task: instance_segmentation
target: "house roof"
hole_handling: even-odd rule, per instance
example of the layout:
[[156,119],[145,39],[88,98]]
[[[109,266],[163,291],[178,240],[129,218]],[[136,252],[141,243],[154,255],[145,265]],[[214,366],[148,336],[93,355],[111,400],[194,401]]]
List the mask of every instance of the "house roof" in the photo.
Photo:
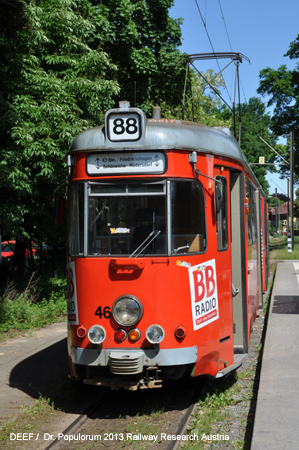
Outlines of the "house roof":
[[[277,208],[277,213],[277,214],[281,215],[288,214],[288,203],[289,205],[289,211],[290,209],[290,202],[285,202]],[[276,215],[276,209],[274,208],[273,208],[269,211],[271,211],[272,215]],[[294,209],[294,206],[293,207]]]

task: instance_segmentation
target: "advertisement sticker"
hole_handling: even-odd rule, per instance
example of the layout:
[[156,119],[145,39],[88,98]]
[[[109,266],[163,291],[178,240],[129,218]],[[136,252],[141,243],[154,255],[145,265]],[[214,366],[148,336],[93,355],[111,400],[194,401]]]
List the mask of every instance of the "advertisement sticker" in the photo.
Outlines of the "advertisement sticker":
[[189,273],[189,278],[191,298],[191,303],[193,323],[193,329],[197,330],[211,323],[219,318],[218,296],[216,270],[215,259],[193,266],[188,269]]

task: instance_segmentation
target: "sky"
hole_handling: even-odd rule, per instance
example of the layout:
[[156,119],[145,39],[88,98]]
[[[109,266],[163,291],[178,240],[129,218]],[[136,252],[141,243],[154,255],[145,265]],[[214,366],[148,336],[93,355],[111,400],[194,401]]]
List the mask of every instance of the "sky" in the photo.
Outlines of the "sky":
[[[266,0],[174,0],[174,6],[170,11],[170,16],[175,19],[180,18],[185,19],[181,27],[183,40],[180,50],[189,54],[213,52],[210,42],[212,43],[215,52],[236,52],[241,53],[250,59],[250,64],[244,59],[240,67],[240,102],[248,101],[252,97],[261,97],[263,102],[267,103],[267,97],[262,97],[256,93],[259,83],[259,74],[262,69],[269,67],[276,69],[282,64],[286,64],[288,69],[294,69],[297,62],[283,56],[288,51],[290,43],[299,35],[299,0],[286,0],[282,1]],[[235,65],[231,64],[223,73],[231,100],[224,90],[223,97],[231,105],[234,95]],[[272,195],[276,187],[278,192],[287,193],[287,181],[280,179],[278,174],[268,173],[267,178],[270,185],[269,191]],[[202,72],[210,68],[218,72],[217,61],[195,61],[196,68]],[[219,62],[221,70],[230,61],[222,58]],[[273,109],[268,108],[267,112],[272,113]]]

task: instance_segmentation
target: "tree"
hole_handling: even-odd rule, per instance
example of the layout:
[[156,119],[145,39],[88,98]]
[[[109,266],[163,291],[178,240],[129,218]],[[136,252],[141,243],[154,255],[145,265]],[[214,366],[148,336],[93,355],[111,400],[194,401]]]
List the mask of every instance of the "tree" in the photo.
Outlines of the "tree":
[[[172,109],[177,107],[181,102],[184,84],[185,68],[181,65],[175,65],[181,54],[177,48],[181,43],[180,19],[176,20],[169,17],[169,9],[173,4],[175,0],[103,0],[99,2],[95,0],[91,0],[93,5],[99,5],[99,11],[107,24],[106,33],[106,39],[100,40],[103,50],[110,55],[112,62],[118,66],[117,80],[120,86],[120,93],[114,100],[128,100],[132,104],[141,107],[149,117],[153,105],[166,105]],[[98,31],[103,26],[99,22]]]
[[[276,70],[268,67],[260,72],[260,85],[257,91],[263,95],[270,95],[268,106],[274,106],[274,113],[271,122],[271,130],[278,136],[289,137],[291,128],[299,131],[299,63],[297,63],[295,69],[289,71],[286,65],[282,65]],[[287,56],[294,61],[299,58],[299,34],[296,39],[291,43],[288,52],[283,56]],[[299,167],[299,158],[298,151],[294,151],[295,175],[295,182],[298,183]],[[299,149],[299,137],[298,132],[295,132],[295,149]],[[286,159],[289,158],[289,146],[285,146],[284,151]],[[289,176],[285,168],[281,168],[281,173],[284,177]]]
[[220,98],[217,94],[221,92],[225,85],[222,75],[217,75],[211,68],[201,76],[191,69],[190,74],[189,81],[187,84],[188,89],[186,93],[184,112],[185,118],[209,126],[231,127],[231,119],[229,116],[224,119],[222,112],[222,102]]
[[78,133],[89,127],[97,125],[103,121],[105,111],[115,104],[112,97],[118,95],[119,89],[116,79],[105,77],[107,70],[111,74],[116,73],[116,67],[110,61],[108,55],[99,48],[94,50],[91,45],[99,33],[92,21],[84,16],[97,17],[96,10],[87,0],[32,0],[23,4],[24,20],[28,25],[17,31],[17,38],[3,35],[0,40],[1,55],[0,80],[0,118],[3,126],[0,132],[0,185],[1,191],[0,210],[0,228],[7,237],[15,236],[42,241],[46,238],[56,242],[57,232],[53,224],[52,192],[67,176],[63,159],[68,150],[70,140]]
[[[277,137],[270,131],[271,119],[270,114],[266,113],[266,109],[265,105],[259,97],[251,97],[248,102],[237,105],[236,110],[241,112],[241,144],[240,146],[249,164],[251,164],[251,168],[263,189],[267,194],[268,192],[269,185],[265,177],[267,170],[276,172],[275,166],[266,166],[258,165],[260,156],[265,157],[265,163],[274,163],[275,157],[275,153],[258,137],[261,137],[274,148],[276,149],[276,145]],[[222,113],[224,119],[231,117],[232,113],[228,108],[224,108]],[[237,121],[237,136],[239,136],[239,125]],[[233,127],[231,127],[231,131],[233,132]]]

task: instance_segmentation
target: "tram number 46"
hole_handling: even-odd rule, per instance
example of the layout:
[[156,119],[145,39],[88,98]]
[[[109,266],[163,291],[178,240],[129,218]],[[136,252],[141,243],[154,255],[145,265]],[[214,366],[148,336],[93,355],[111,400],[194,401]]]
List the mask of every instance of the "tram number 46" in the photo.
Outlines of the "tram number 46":
[[108,319],[110,318],[112,314],[111,312],[111,308],[108,306],[103,307],[103,310],[101,306],[99,306],[95,312],[94,315],[99,316],[99,318],[105,317],[103,318]]

